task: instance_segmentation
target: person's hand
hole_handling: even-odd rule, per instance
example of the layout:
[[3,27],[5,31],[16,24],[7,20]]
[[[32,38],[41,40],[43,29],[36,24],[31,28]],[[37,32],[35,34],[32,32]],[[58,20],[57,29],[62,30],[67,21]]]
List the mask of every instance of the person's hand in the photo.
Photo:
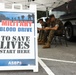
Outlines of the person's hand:
[[37,30],[40,30],[40,28],[37,28]]
[[45,30],[50,30],[50,28],[48,27],[46,27]]
[[43,30],[43,28],[40,28],[40,30]]
[[37,30],[42,30],[42,28],[37,28]]

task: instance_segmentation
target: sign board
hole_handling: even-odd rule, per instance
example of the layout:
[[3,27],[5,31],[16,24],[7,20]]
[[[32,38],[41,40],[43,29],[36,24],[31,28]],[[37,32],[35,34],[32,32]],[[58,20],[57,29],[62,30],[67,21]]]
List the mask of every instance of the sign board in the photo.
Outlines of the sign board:
[[[13,4],[12,9],[6,9],[4,8],[4,4],[2,4],[3,6],[3,8],[1,8],[2,6],[0,8],[1,9],[0,12],[0,70],[34,70],[32,71],[37,72],[38,70],[38,56],[37,52],[38,54],[37,49],[37,37],[36,16],[37,15],[36,12],[36,6],[34,5],[29,5],[31,6],[29,10],[24,10],[22,9],[22,5],[19,4]],[[20,5],[20,9],[14,9],[14,6],[16,5]]]

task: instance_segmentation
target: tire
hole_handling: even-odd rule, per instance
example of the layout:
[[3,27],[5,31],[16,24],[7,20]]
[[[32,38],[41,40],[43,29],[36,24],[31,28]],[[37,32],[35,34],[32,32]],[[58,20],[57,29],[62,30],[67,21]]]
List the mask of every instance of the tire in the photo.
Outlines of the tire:
[[65,26],[66,29],[65,36],[66,34],[66,38],[68,41],[72,41],[73,39],[73,28],[71,24],[69,24]]

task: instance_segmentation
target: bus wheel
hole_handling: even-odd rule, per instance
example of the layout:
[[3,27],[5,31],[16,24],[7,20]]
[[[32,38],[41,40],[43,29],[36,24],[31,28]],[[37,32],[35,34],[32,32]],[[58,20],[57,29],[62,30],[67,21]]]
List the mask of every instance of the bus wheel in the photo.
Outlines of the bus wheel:
[[66,32],[66,34],[65,32],[66,38],[69,42],[70,41],[73,39],[73,29],[72,25],[68,25],[64,27],[66,28]]

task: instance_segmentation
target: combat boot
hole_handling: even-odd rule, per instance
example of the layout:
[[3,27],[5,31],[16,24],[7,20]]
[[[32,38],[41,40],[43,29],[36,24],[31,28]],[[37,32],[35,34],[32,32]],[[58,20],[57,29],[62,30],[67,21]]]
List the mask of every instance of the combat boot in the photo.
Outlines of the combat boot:
[[38,45],[45,45],[45,42],[43,41],[39,42],[38,41]]
[[51,46],[50,43],[45,43],[47,44],[43,46],[43,49],[48,48],[52,47]]
[[38,38],[38,42],[41,42],[40,38],[39,40]]

